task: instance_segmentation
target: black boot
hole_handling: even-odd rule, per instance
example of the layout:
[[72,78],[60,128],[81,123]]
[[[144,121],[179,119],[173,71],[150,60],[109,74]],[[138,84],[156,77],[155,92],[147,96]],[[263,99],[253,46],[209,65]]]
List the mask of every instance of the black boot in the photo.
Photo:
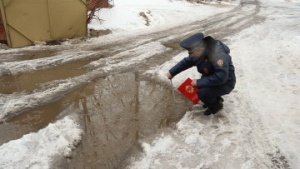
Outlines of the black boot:
[[[222,104],[224,101],[225,100],[221,97],[218,98],[221,100],[219,100]],[[207,108],[209,107],[205,104],[203,104],[202,106],[203,108]]]
[[213,106],[208,107],[208,108],[204,113],[204,115],[209,116],[207,115],[215,114],[220,110],[223,108],[223,103],[220,101],[219,103]]

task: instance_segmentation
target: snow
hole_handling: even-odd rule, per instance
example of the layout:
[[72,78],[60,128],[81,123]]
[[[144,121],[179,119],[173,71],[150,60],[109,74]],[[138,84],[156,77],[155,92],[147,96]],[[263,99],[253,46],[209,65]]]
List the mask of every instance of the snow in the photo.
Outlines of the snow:
[[300,42],[299,38],[300,34],[300,27],[299,22],[295,22],[294,16],[300,16],[299,6],[279,1],[271,2],[267,1],[263,1],[263,7],[267,7],[271,5],[279,5],[291,10],[288,11],[276,8],[276,7],[260,13],[261,16],[267,16],[269,19],[262,24],[257,25],[243,31],[239,34],[231,39],[232,55],[240,57],[238,61],[244,72],[244,78],[248,81],[247,85],[253,104],[262,117],[262,120],[266,127],[271,139],[275,141],[293,163],[293,168],[300,168],[300,157],[299,155],[300,149],[299,145],[300,141],[299,125],[300,117],[300,108],[298,104],[300,100],[300,69],[299,64]]
[[[300,168],[300,115],[300,109],[298,105],[300,93],[300,61],[299,57],[300,49],[300,21],[298,17],[300,13],[300,0],[261,0],[262,9],[258,15],[266,19],[262,22],[252,26],[226,39],[226,43],[230,48],[237,75],[237,86],[233,93],[225,97],[225,107],[220,116],[205,117],[197,114],[202,114],[196,108],[187,112],[183,118],[177,123],[174,131],[162,133],[151,140],[140,140],[143,150],[142,156],[131,159],[131,168],[270,168],[271,164],[267,156],[281,156],[277,152],[277,146],[287,159],[292,169]],[[185,1],[175,0],[130,0],[125,1],[115,0],[113,9],[101,9],[98,14],[104,21],[100,26],[96,19],[88,27],[92,29],[112,29],[112,34],[90,40],[89,43],[96,44],[104,38],[111,42],[130,35],[148,33],[167,29],[205,18],[218,13],[229,11],[236,6],[236,1],[217,7],[198,4],[192,4]],[[10,141],[0,146],[0,168],[49,168],[54,157],[68,157],[72,150],[81,139],[82,131],[76,121],[76,117],[67,116],[34,133],[30,133],[18,139]],[[88,81],[93,73],[72,79],[62,80],[52,87],[45,91],[38,91],[28,95],[26,93],[14,94],[7,96],[0,93],[0,120],[11,113],[15,113],[27,107],[48,102],[44,98],[52,98],[70,87]],[[93,57],[93,52],[74,54],[62,54],[54,57],[38,59],[29,61],[1,63],[0,70],[9,69],[12,74],[43,69],[54,64],[63,64],[86,57]],[[121,65],[130,65],[153,56],[145,51],[150,48],[154,49],[159,54],[169,49],[160,44],[153,42],[130,51],[142,57],[133,58],[115,65],[104,59],[92,62],[89,66],[96,66],[100,64],[107,64],[105,71],[111,70]],[[161,65],[154,67],[146,72],[168,82],[166,78],[166,72],[187,54],[183,52]],[[198,79],[199,75],[194,67],[176,76],[172,82],[175,88],[187,77]],[[139,15],[142,11],[145,14],[151,24],[147,27],[145,18]],[[1,50],[0,52],[5,53],[12,51],[16,52],[23,49],[13,49],[11,50]],[[125,52],[112,57],[121,58],[129,54]],[[40,46],[26,48],[32,51]],[[253,9],[250,5],[249,10]]]
[[[262,7],[268,9],[259,13],[260,16],[267,17],[266,21],[260,24],[251,27],[232,37],[227,39],[230,47],[233,60],[237,70],[237,85],[235,90],[242,95],[248,95],[250,103],[255,112],[248,110],[250,114],[250,119],[252,113],[259,117],[256,122],[264,124],[263,131],[260,135],[266,134],[270,145],[278,146],[290,163],[290,167],[295,169],[300,167],[300,148],[299,150],[300,138],[299,119],[300,108],[297,104],[300,100],[300,66],[299,54],[300,52],[300,42],[299,38],[300,32],[299,20],[296,19],[299,14],[299,1],[293,1],[293,3],[288,3],[284,1],[262,1]],[[209,155],[215,155],[211,161],[201,163],[201,160],[206,152],[207,147],[213,148],[209,143],[211,138],[206,138],[198,135],[200,134],[207,122],[199,122],[191,117],[194,112],[187,112],[186,116],[177,124],[177,129],[169,135],[156,137],[149,145],[142,158],[132,159],[133,163],[131,168],[138,168],[143,165],[146,168],[199,168],[205,167],[214,168],[213,163],[217,161],[220,163],[221,154],[214,153],[209,150]],[[245,156],[251,159],[247,162],[242,162],[242,165],[238,166],[238,162],[235,164],[222,166],[226,168],[259,168],[255,162],[256,159],[245,153],[241,153],[242,148],[248,150],[251,148],[242,146],[247,142],[241,142],[235,150],[233,158],[239,162],[241,156]],[[166,80],[165,74],[173,65],[186,56],[186,53],[181,53],[169,61],[147,72],[155,75],[163,80]],[[171,138],[177,138],[178,143],[170,142],[169,147],[173,147],[163,152],[155,152],[149,155],[149,146],[156,150],[158,142],[163,139],[169,139]],[[195,69],[190,69],[173,78],[174,89],[187,77],[197,78],[198,74]],[[246,105],[237,105],[235,112],[231,113],[237,113],[235,117],[228,116],[230,122],[242,123],[246,124],[247,120],[239,117],[240,122],[234,119],[243,112],[250,108]],[[219,141],[221,152],[226,155],[226,149],[237,142],[230,137],[231,134],[225,134],[229,137]],[[212,120],[210,125],[227,128],[224,132],[230,132],[236,130],[224,125],[213,124]],[[186,160],[187,157],[197,157],[198,161],[194,162],[192,159]],[[264,158],[263,152],[257,152],[257,156]],[[247,136],[242,134],[233,138],[246,137]],[[189,161],[190,165],[195,164],[192,166],[186,166],[185,161]],[[226,97],[236,97],[234,93]],[[278,150],[270,148],[270,152]],[[272,168],[272,164],[268,164],[268,168]],[[242,100],[246,101],[247,99],[240,96]],[[165,162],[157,161],[162,158]],[[186,145],[182,146],[182,140]],[[283,8],[292,9],[288,11]],[[278,6],[284,9],[277,9]],[[254,124],[249,123],[249,127]],[[225,108],[226,113],[229,110]],[[193,147],[196,142],[197,146]]]
[[81,134],[82,132],[77,123],[70,117],[66,117],[53,124],[49,124],[46,128],[42,129],[36,133],[32,133],[25,135],[19,139],[11,141],[0,146],[0,168],[6,169],[21,168],[42,168],[46,169],[51,167],[51,163],[54,157],[58,156],[69,157],[72,151],[79,142],[81,138]]
[[[89,25],[89,29],[108,29],[112,30],[114,34],[118,34],[126,32],[127,34],[133,32],[136,34],[138,32],[140,33],[145,31],[150,32],[168,29],[179,25],[183,25],[193,21],[213,15],[219,13],[228,11],[232,9],[234,3],[229,4],[232,7],[225,7],[216,9],[210,6],[200,5],[189,3],[183,0],[152,0],[154,1],[149,0],[141,1],[137,0],[123,1],[117,0],[119,1],[114,1],[114,7],[111,9],[102,9],[97,13],[104,20],[100,26],[98,20],[93,20]],[[142,11],[148,19],[150,23],[148,27],[146,20],[140,14]]]

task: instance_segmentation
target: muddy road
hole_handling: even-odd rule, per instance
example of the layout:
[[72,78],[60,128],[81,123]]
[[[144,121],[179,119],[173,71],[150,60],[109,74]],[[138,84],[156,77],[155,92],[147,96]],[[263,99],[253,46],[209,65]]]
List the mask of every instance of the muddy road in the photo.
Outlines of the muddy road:
[[[180,119],[191,106],[180,94],[174,93],[180,104],[174,102],[172,94],[172,86],[144,73],[152,67],[160,65],[182,51],[179,46],[179,41],[188,36],[197,32],[201,32],[226,42],[226,38],[254,24],[261,22],[265,19],[256,15],[260,9],[259,1],[254,0],[242,0],[239,6],[227,13],[220,14],[186,25],[163,31],[131,37],[122,37],[117,42],[108,39],[105,43],[93,44],[83,43],[79,44],[55,46],[44,46],[37,48],[14,50],[9,50],[0,54],[0,87],[1,99],[0,106],[8,102],[13,109],[2,107],[1,111],[6,112],[0,125],[0,144],[19,138],[25,134],[36,131],[46,126],[50,123],[67,115],[76,114],[84,132],[83,138],[70,159],[58,159],[53,163],[53,168],[99,168],[119,168],[124,158],[130,155],[130,151],[138,139],[155,133],[160,128],[169,127]],[[19,102],[20,98],[28,102]]]

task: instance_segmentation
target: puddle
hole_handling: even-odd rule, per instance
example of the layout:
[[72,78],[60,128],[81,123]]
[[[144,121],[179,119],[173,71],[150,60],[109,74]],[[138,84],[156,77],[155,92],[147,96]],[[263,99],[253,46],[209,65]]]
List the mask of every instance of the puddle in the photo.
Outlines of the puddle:
[[[38,52],[26,52],[29,54],[21,54],[23,55],[17,54],[0,54],[0,63],[3,62],[9,62],[20,61],[31,60],[36,59],[49,57],[54,56],[55,52],[54,51],[44,50],[46,51]],[[26,53],[25,51],[24,53]]]
[[87,70],[83,68],[82,67],[87,64],[94,60],[96,60],[99,58],[95,58],[95,59],[83,61],[74,62],[67,64],[48,69],[25,73],[13,76],[11,75],[4,76],[0,77],[0,93],[7,94],[11,94],[15,92],[23,92],[21,91],[31,92],[35,89],[39,87],[39,85],[43,83],[61,79],[65,79],[81,75],[87,72]]
[[0,125],[0,143],[2,144],[12,139],[20,138],[24,134],[36,131],[51,122],[62,116],[74,113],[79,115],[79,122],[83,129],[84,133],[81,143],[74,151],[71,159],[56,162],[54,168],[100,168],[118,168],[128,152],[134,145],[138,138],[152,134],[162,127],[166,127],[171,123],[176,122],[182,117],[189,107],[189,102],[178,93],[175,93],[176,97],[176,103],[173,99],[172,90],[149,80],[141,79],[136,73],[130,72],[98,79],[68,94],[62,99],[50,104],[37,108],[34,110],[20,115],[12,119],[6,123]]

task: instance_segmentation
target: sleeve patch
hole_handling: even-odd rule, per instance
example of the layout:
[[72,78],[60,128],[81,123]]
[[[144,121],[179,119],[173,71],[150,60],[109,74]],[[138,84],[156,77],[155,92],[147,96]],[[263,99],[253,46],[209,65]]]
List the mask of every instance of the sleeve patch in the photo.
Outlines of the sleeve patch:
[[222,67],[224,63],[222,59],[220,59],[217,61],[217,65],[220,67]]

